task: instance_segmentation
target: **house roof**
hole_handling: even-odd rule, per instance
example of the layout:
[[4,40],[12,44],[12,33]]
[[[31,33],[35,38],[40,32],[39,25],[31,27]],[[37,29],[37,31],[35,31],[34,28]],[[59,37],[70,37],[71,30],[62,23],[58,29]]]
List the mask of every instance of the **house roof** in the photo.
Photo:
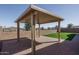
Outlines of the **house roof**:
[[34,5],[30,5],[23,13],[19,18],[18,16],[18,20],[17,18],[16,22],[24,22],[22,23],[27,22],[29,22],[30,23],[31,18],[30,20],[31,16],[31,12],[35,11],[39,13],[39,19],[40,23],[39,21],[40,24],[53,22],[60,21],[64,20],[63,19],[63,18],[57,15],[56,15],[53,13],[42,8],[38,7]]

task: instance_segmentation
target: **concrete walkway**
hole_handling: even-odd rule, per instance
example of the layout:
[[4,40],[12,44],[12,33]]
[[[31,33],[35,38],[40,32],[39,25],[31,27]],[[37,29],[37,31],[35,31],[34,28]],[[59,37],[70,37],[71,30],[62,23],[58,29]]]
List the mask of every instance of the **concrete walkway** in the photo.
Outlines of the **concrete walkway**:
[[[53,38],[45,36],[39,36],[41,37],[36,36],[36,39],[35,37],[36,42],[43,43],[47,43],[58,42],[58,38]],[[61,39],[61,41],[63,40],[65,39]],[[30,36],[29,38],[31,39]]]

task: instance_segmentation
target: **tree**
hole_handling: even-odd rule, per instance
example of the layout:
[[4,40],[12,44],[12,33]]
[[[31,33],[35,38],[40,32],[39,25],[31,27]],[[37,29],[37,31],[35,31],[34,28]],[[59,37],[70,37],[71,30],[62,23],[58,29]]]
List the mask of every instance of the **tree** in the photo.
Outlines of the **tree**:
[[25,26],[24,27],[26,31],[30,30],[31,25],[29,23],[25,23]]
[[67,28],[72,28],[73,26],[73,24],[69,24],[68,23]]

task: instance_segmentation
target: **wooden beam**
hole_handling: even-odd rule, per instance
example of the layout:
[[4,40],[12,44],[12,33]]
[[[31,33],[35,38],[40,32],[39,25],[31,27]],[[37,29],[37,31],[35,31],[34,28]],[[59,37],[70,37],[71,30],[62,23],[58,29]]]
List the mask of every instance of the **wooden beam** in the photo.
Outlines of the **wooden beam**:
[[37,15],[38,27],[38,37],[40,37],[40,23],[39,16],[39,12]]
[[36,47],[35,42],[35,16],[32,12],[31,17],[31,34],[32,46],[32,53],[34,56],[35,52],[35,45]]
[[60,43],[60,21],[58,21],[58,30],[57,28],[58,36],[58,43]]
[[38,24],[39,28],[38,29],[38,35],[40,38],[40,24]]
[[17,41],[21,40],[20,39],[20,30],[19,25],[20,25],[18,21],[17,23]]

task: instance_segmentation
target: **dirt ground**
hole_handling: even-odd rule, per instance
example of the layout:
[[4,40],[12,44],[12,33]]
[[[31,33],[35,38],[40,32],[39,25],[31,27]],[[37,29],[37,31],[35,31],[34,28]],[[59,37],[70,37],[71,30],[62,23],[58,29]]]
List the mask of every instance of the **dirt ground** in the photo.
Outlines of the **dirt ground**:
[[[8,32],[1,32],[0,30],[0,40],[5,40],[10,39],[17,38],[17,32],[16,31]],[[20,31],[20,37],[31,37],[31,31]],[[42,33],[39,34],[43,35],[46,35],[57,31],[55,30],[43,30],[39,31]],[[38,31],[36,29],[36,35],[38,35]]]

